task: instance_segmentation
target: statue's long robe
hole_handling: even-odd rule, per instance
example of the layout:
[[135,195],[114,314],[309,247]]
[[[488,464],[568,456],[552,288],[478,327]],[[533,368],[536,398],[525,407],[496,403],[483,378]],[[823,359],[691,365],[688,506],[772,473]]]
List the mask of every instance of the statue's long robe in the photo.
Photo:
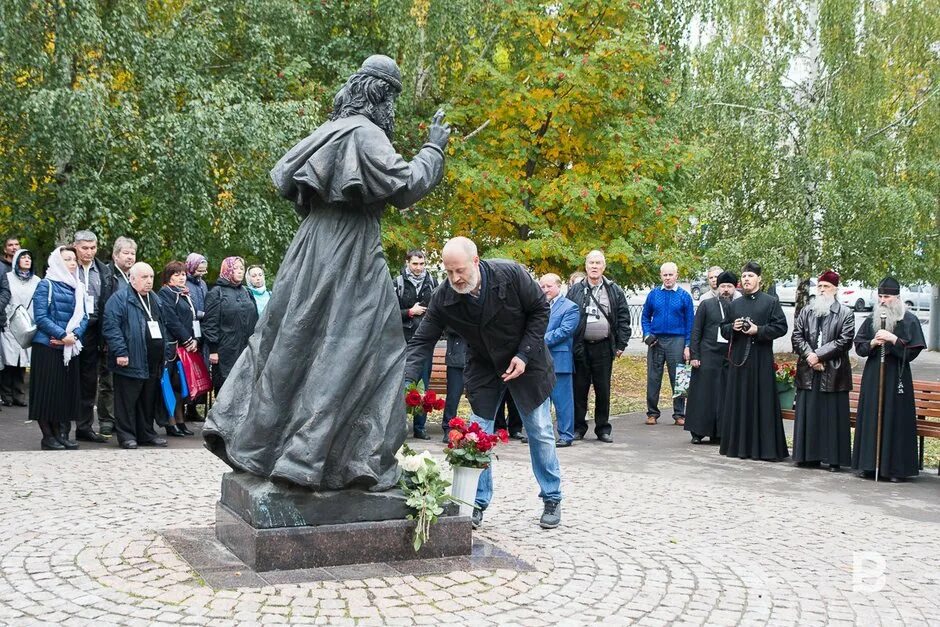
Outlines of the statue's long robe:
[[270,173],[282,196],[293,201],[303,220],[281,264],[270,301],[248,345],[228,377],[204,425],[207,447],[235,469],[316,489],[366,488],[380,491],[395,485],[399,474],[394,455],[406,437],[406,418],[403,397],[404,340],[400,314],[382,247],[380,220],[387,203],[406,208],[428,193],[443,177],[444,154],[438,147],[426,144],[409,164],[396,152],[386,135],[366,117],[359,115],[328,122],[292,148]]

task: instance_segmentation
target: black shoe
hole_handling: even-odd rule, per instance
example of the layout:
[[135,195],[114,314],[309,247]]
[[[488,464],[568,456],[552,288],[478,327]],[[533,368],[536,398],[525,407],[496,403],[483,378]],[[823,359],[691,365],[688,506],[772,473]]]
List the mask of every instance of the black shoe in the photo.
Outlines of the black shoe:
[[545,529],[551,529],[559,526],[561,519],[561,508],[559,502],[549,501],[544,502],[544,509],[539,522],[540,526]]
[[430,436],[427,435],[425,431],[421,430],[415,430],[413,434],[414,439],[427,440],[431,440]]
[[839,472],[841,468],[840,467],[839,465],[830,465],[828,469],[830,473],[831,472]]
[[523,440],[525,436],[524,436],[522,432],[515,432],[510,434],[509,433],[509,438],[512,439],[519,440]]
[[899,483],[902,481],[897,477],[891,477],[887,480],[892,483]]
[[178,424],[176,425],[178,429],[182,434],[187,436],[191,436],[195,435],[193,431],[189,430],[186,425],[183,423],[182,424]]
[[74,450],[80,448],[77,442],[68,439],[67,436],[62,436],[60,435],[55,438],[65,449],[70,450]]
[[41,441],[41,449],[46,450],[65,450],[65,446],[56,438],[52,437],[44,437]]
[[483,512],[480,508],[474,507],[471,517],[471,524],[473,529],[478,529],[482,526],[483,516]]
[[609,434],[603,433],[605,434],[598,435],[597,438],[600,442],[608,443],[612,443],[613,441],[612,436]]
[[[76,430],[76,440],[83,441],[98,443],[106,443],[107,439],[98,434],[91,430]],[[67,431],[66,434],[67,437]]]
[[99,435],[106,438],[110,438],[112,436],[114,429],[114,425],[109,422],[99,422]]
[[693,435],[691,438],[691,443],[694,444],[701,444],[702,442],[702,438],[701,436]]
[[528,444],[528,440],[527,436],[523,435],[519,438],[520,443],[526,444],[527,442]]
[[572,441],[568,440],[564,440],[558,439],[560,440],[556,440],[556,448],[572,447]]
[[574,439],[577,440],[583,440],[585,434],[582,432],[576,432],[574,436]]
[[167,445],[167,439],[156,437],[148,441],[137,443],[141,446],[166,447]]
[[165,426],[166,435],[173,437],[184,437],[184,433],[174,424],[169,424]]
[[2,400],[1,402],[0,400],[0,405],[7,407],[9,407],[13,405],[12,401],[8,400]]
[[27,403],[23,401],[14,400],[12,403],[13,406],[22,407],[27,407]]
[[120,447],[124,449],[138,449],[138,443],[134,440],[127,440],[120,443]]
[[718,445],[720,445],[721,439],[720,437],[709,437],[709,444]]

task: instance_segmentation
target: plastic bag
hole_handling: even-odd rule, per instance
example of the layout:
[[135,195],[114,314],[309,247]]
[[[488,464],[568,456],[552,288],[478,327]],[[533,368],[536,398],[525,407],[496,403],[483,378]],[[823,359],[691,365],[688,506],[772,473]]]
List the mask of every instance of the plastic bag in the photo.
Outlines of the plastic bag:
[[687,397],[689,387],[692,373],[692,365],[685,363],[681,363],[676,366],[676,375],[673,398]]
[[199,352],[188,352],[184,349],[180,348],[178,352],[180,366],[186,385],[188,394],[183,394],[184,397],[194,400],[212,389],[212,382],[207,368]]

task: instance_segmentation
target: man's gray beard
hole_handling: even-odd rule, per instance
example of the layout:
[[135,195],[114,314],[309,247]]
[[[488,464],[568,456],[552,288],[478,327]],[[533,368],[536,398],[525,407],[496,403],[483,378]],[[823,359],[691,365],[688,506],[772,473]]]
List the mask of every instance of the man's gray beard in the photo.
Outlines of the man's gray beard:
[[451,283],[451,287],[456,293],[464,295],[469,294],[476,289],[480,282],[480,275],[478,272],[475,277],[464,286],[459,288]]
[[885,329],[892,333],[897,324],[904,316],[906,312],[906,306],[902,301],[897,300],[893,302],[883,305],[879,302],[874,305],[872,316],[873,327],[875,331],[881,329],[881,315],[886,313]]
[[719,300],[725,303],[730,303],[733,299],[733,292],[732,294],[724,295],[719,292],[718,291],[715,295]]
[[830,313],[830,309],[835,300],[834,296],[821,294],[816,296],[810,306],[817,317],[824,317]]

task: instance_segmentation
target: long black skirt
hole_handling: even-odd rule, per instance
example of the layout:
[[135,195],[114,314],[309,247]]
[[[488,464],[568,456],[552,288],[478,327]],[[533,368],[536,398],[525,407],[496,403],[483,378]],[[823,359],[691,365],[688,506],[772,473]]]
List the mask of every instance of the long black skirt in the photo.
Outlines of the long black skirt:
[[812,390],[797,390],[796,401],[796,417],[794,429],[794,443],[793,460],[798,463],[807,462],[819,462],[835,466],[849,466],[851,462],[849,404],[849,392],[819,392],[819,376],[815,375]]
[[80,409],[80,388],[79,359],[77,355],[72,358],[67,366],[63,362],[63,348],[55,348],[39,343],[32,343],[32,350],[29,395],[29,419],[35,421],[64,422],[78,420]]

